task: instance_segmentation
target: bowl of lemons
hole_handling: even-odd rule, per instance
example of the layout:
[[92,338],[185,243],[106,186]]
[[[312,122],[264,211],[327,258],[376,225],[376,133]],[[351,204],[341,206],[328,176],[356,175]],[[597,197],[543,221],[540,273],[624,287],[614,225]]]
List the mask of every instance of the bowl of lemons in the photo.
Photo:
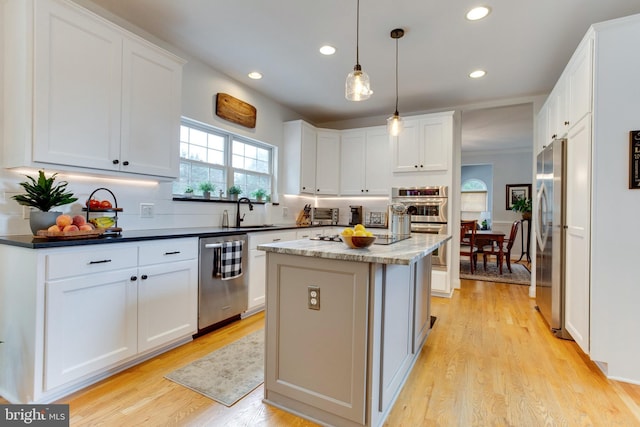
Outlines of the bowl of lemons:
[[349,247],[353,249],[366,248],[372,245],[377,238],[361,224],[357,224],[352,228],[345,228],[342,232],[340,236],[342,241]]

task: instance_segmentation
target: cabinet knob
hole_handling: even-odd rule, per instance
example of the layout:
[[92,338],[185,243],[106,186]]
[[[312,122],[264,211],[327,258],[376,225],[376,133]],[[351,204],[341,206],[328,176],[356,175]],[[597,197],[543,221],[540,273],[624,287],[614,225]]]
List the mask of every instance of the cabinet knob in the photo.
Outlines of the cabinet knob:
[[130,281],[135,281],[137,280],[137,276],[131,276],[130,279]]
[[370,190],[366,189],[365,192],[368,192]]
[[364,189],[361,189],[361,192],[364,192]]
[[115,165],[119,164],[119,160],[117,159],[115,159],[111,162]]
[[570,122],[569,121],[565,121],[564,124],[566,126],[568,126]]
[[318,192],[320,192],[320,189],[315,190]]
[[557,134],[553,134],[551,137],[552,140],[557,138]]
[[307,188],[303,186],[302,189],[305,190]]
[[149,277],[145,274],[143,274],[141,277],[142,280],[145,280]]
[[129,164],[129,162],[128,161],[124,161],[123,164],[124,166],[128,166]]
[[418,165],[414,165],[414,168],[418,168]]

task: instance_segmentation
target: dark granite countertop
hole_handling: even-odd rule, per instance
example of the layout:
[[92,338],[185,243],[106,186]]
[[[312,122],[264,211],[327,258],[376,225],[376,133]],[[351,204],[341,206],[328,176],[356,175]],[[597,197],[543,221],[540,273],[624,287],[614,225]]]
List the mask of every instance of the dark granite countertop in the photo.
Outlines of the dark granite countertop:
[[58,247],[64,247],[88,245],[118,243],[188,237],[211,237],[244,234],[251,232],[298,229],[321,228],[324,226],[301,227],[294,225],[259,226],[257,225],[238,228],[205,227],[138,230],[123,230],[120,235],[104,235],[98,238],[66,240],[51,240],[44,238],[38,238],[31,235],[18,235],[0,236],[0,244],[35,249],[42,249]]

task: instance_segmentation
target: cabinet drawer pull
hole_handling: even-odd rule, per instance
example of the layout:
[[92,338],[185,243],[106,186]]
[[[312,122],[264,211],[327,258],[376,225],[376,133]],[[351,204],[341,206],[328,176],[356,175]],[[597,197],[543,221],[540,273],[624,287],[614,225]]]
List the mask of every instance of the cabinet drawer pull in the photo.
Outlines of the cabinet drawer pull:
[[124,161],[123,164],[124,166],[128,166],[129,164],[129,162],[128,161]]
[[115,159],[111,162],[115,165],[119,164],[119,160],[117,159]]
[[165,255],[170,255],[179,254],[182,252],[178,251],[174,251],[170,252],[165,252],[164,256]]
[[137,276],[131,276],[130,279],[130,281],[135,281],[137,280]]
[[90,261],[89,264],[95,264],[108,263],[113,261],[110,259],[106,259],[104,260],[94,261]]
[[141,277],[142,280],[145,280],[149,277],[145,274],[143,274]]
[[275,238],[271,241],[276,242],[277,242],[281,240],[280,238]]

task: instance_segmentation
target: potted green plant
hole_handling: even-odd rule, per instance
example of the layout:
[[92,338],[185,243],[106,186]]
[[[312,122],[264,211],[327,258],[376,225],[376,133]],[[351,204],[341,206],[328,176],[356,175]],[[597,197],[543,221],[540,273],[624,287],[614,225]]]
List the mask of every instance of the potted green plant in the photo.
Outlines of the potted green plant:
[[230,187],[229,187],[227,192],[229,200],[237,200],[238,196],[242,193],[242,189],[238,185],[234,185]]
[[267,196],[267,193],[265,189],[259,188],[251,193],[254,198],[258,201],[262,201],[265,196]]
[[26,194],[15,195],[11,197],[21,205],[37,209],[30,212],[30,226],[33,233],[36,234],[38,230],[45,230],[56,222],[57,217],[62,212],[51,211],[52,208],[72,203],[78,200],[67,188],[68,183],[65,180],[55,184],[56,174],[52,174],[50,178],[46,177],[43,170],[40,170],[37,179],[30,176],[25,176],[28,180],[18,184],[26,191]]
[[521,212],[523,219],[530,219],[532,214],[532,200],[529,198],[520,197],[515,201],[513,202],[512,206],[512,210],[516,212]]
[[203,182],[199,184],[199,188],[203,193],[203,197],[206,199],[210,199],[211,195],[211,191],[212,193],[216,188],[214,184],[210,182]]
[[193,195],[194,191],[192,187],[191,186],[187,186],[184,191],[184,197],[187,198],[191,198]]

